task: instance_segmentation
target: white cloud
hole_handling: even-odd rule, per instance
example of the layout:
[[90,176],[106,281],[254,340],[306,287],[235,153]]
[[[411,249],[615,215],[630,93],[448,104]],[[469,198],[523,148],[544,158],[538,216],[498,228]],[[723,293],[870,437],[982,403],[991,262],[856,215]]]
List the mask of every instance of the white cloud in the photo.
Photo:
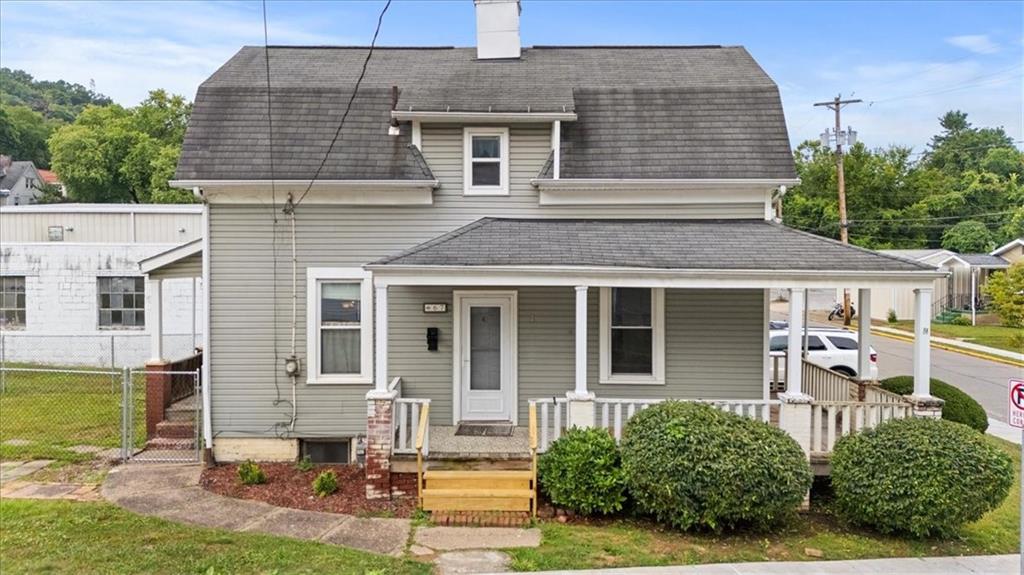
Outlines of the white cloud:
[[977,54],[993,54],[999,51],[999,46],[990,39],[988,35],[960,35],[946,38],[945,41],[950,44]]

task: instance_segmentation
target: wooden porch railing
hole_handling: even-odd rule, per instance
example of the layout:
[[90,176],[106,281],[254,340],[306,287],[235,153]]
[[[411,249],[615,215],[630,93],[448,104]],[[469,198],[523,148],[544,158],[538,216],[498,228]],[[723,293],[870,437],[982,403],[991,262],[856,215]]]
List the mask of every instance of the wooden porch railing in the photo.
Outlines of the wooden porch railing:
[[900,395],[881,388],[876,385],[866,385],[864,401],[868,403],[882,403],[905,404],[907,403],[906,399]]
[[417,433],[415,443],[415,448],[417,460],[417,491],[419,502],[419,508],[423,508],[424,475],[423,460],[428,450],[429,424],[429,399],[421,405],[418,417]]
[[[413,454],[417,452],[416,442],[418,438],[416,435],[422,424],[423,406],[429,406],[431,400],[427,398],[405,398],[401,396],[402,382],[400,377],[395,377],[389,384],[388,390],[398,392],[394,404],[393,420],[395,424],[395,435],[392,450],[392,454]],[[429,424],[423,442],[424,453],[429,454]]]
[[535,402],[530,402],[529,409],[529,445],[531,456],[531,484],[533,492],[532,503],[532,515],[535,519],[537,514],[538,498],[537,472],[538,464],[538,435],[537,408]]
[[827,402],[812,402],[810,454],[827,454],[831,452],[838,438],[852,433],[874,428],[888,420],[912,417],[913,409],[909,403],[875,403],[848,401]]
[[858,384],[849,377],[843,374],[820,366],[803,359],[802,364],[802,384],[804,392],[819,401],[855,401],[858,397]]
[[201,381],[201,373],[203,361],[203,355],[200,350],[197,354],[172,362],[166,367],[166,371],[171,372],[170,377],[171,382],[170,387],[170,402],[174,403],[194,395],[196,386],[197,379],[193,374],[198,372]]
[[539,431],[539,441],[538,448],[539,452],[546,452],[550,443],[559,438],[568,424],[568,402],[566,398],[550,397],[529,400],[529,404],[532,410],[539,411],[538,427]]

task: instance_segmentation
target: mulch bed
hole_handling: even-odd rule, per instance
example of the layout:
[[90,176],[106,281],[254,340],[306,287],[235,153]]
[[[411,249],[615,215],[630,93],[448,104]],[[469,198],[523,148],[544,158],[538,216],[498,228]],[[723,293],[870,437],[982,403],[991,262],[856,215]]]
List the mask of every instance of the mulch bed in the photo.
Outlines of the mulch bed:
[[[260,468],[266,473],[267,483],[249,486],[240,483],[237,464],[225,464],[204,470],[200,482],[202,488],[224,496],[261,501],[276,506],[313,511],[340,513],[361,516],[397,517],[407,518],[412,514],[416,502],[414,498],[406,498],[390,500],[366,500],[364,469],[354,465],[321,465],[308,472],[298,471],[292,463],[260,463]],[[338,491],[331,495],[321,498],[313,494],[312,484],[317,474],[332,469],[338,477]]]

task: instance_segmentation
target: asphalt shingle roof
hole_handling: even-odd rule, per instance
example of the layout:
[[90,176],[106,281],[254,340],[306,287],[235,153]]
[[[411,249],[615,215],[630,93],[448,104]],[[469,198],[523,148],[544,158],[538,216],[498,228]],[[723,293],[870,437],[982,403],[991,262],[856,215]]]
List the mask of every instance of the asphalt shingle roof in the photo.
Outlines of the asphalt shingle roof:
[[[777,86],[742,47],[537,47],[524,49],[519,60],[476,60],[474,48],[382,48],[375,50],[341,138],[320,176],[324,179],[424,179],[423,170],[410,151],[407,125],[398,139],[386,135],[391,106],[391,85],[400,87],[398,110],[472,112],[577,112],[578,121],[563,123],[562,177],[701,178],[764,177],[794,178],[795,172]],[[245,47],[200,86],[176,175],[176,179],[265,179],[270,177],[265,56],[263,47]],[[366,56],[367,48],[271,47],[269,51],[274,132],[274,174],[276,178],[301,179],[310,177],[326,151]]]
[[526,265],[621,267],[663,269],[853,271],[901,272],[934,271],[934,267],[848,245],[763,220],[637,220],[485,218],[396,255],[377,261],[376,265],[465,266],[503,266]]
[[0,189],[11,190],[28,169],[34,166],[33,161],[13,161],[5,171],[4,175],[0,179]]
[[1000,257],[984,253],[969,253],[965,254],[959,254],[959,257],[973,266],[988,267],[1004,267],[1009,265],[1008,261]]

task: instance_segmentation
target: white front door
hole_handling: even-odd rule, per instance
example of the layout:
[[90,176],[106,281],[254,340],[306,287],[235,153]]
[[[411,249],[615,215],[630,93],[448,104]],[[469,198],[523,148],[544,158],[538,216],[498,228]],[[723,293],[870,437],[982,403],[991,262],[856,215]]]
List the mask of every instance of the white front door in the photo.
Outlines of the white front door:
[[454,359],[459,408],[456,413],[459,421],[512,421],[514,413],[515,391],[515,292],[465,292],[456,296],[458,319]]

